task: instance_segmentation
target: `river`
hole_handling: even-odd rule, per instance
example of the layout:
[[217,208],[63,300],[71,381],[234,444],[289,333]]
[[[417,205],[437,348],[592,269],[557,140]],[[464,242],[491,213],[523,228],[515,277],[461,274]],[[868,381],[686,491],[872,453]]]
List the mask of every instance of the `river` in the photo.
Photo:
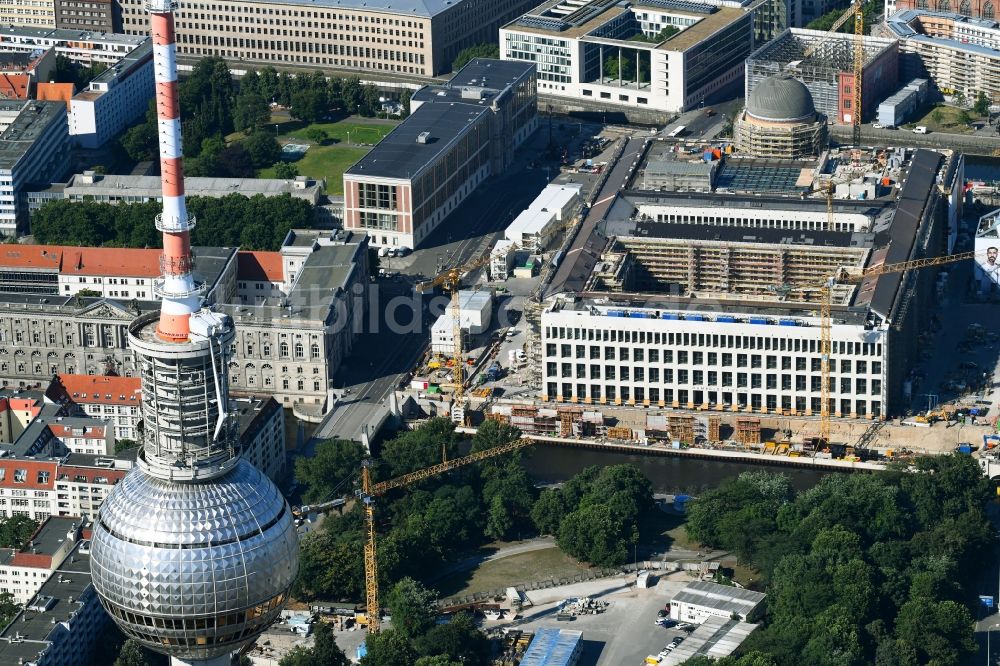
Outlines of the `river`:
[[616,452],[558,446],[535,445],[528,450],[524,460],[525,467],[533,479],[540,485],[552,484],[564,482],[587,467],[594,465],[603,466],[626,463],[635,465],[652,482],[655,493],[675,494],[680,493],[697,494],[745,471],[759,471],[780,472],[789,476],[794,487],[801,490],[815,486],[825,474],[836,473],[771,465],[759,465],[684,458],[651,454],[634,455]]

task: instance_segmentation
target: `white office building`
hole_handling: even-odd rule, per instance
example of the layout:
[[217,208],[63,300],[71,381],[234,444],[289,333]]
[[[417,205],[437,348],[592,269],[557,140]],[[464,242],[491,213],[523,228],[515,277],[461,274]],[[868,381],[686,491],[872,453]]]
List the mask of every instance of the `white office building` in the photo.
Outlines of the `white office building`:
[[106,32],[94,32],[79,30],[29,27],[5,22],[0,28],[0,52],[32,53],[54,47],[57,54],[86,65],[99,62],[110,66],[118,62],[143,43],[151,40],[146,30],[142,35],[129,35]]
[[564,226],[570,222],[580,203],[581,184],[551,184],[546,186],[536,199],[505,229],[505,238],[517,244],[519,249],[534,253],[542,252],[547,248],[551,240]]
[[706,581],[697,581],[688,585],[670,600],[670,618],[679,621],[700,624],[711,618],[721,618],[727,621],[735,616],[742,622],[752,622],[763,614],[765,594],[745,589],[728,586]]
[[144,114],[154,93],[154,80],[152,55],[153,47],[151,40],[146,40],[140,45],[89,83],[87,89],[76,94],[71,101],[70,133],[81,147],[91,149],[99,148]]
[[612,109],[634,108],[675,113],[696,107],[709,96],[743,77],[743,62],[754,47],[754,17],[749,1],[698,2],[683,0],[639,0],[633,3],[615,3],[604,0],[568,1],[550,0],[499,30],[501,59],[536,63],[539,95],[549,95]]

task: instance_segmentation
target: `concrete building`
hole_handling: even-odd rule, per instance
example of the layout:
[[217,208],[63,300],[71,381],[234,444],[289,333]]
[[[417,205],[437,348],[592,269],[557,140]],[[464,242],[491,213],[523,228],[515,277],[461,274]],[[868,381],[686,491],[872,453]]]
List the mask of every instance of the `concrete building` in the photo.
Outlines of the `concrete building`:
[[[753,90],[767,78],[785,71],[803,83],[810,92],[816,111],[835,124],[851,124],[854,80],[853,65],[854,54],[853,35],[802,29],[790,29],[752,53],[746,61],[745,98],[749,99]],[[862,118],[866,120],[871,117],[887,92],[897,89],[899,62],[897,42],[884,38],[864,37],[863,101]],[[811,47],[817,49],[807,58],[804,52]]]
[[817,113],[810,93],[806,86],[786,72],[765,79],[754,88],[747,99],[747,106],[738,116],[734,125],[735,144],[740,153],[762,158],[793,159],[819,156],[826,147],[827,139],[826,118]]
[[66,159],[70,145],[65,104],[56,102],[5,100],[0,102],[0,125],[4,126],[0,139],[0,235],[12,236],[27,229],[28,219],[27,205],[24,195],[26,184],[34,182],[46,182],[60,178],[66,173],[70,162]]
[[[459,318],[461,329],[465,334],[474,335],[480,334],[487,330],[491,323],[493,299],[494,294],[488,290],[476,289],[474,290],[460,290],[459,295]],[[449,356],[454,355],[454,319],[449,311],[441,315],[432,326],[431,333],[431,349],[433,353]]]
[[885,15],[886,19],[898,12],[908,10],[918,10],[925,11],[929,9],[944,12],[954,12],[961,16],[981,19],[992,20],[996,19],[997,0],[887,0],[885,4]]
[[14,0],[8,4],[0,5],[0,23],[10,25],[38,28],[56,28],[55,11],[55,4],[53,0]]
[[28,604],[0,634],[0,662],[30,666],[89,666],[91,655],[99,636],[102,636],[108,623],[108,617],[93,589],[90,572],[90,543],[86,539],[78,542],[51,574]]
[[279,403],[271,397],[260,398],[253,396],[242,397],[233,395],[232,406],[239,424],[241,452],[243,456],[272,480],[278,482],[284,477],[286,470],[286,447],[284,411]]
[[[973,102],[981,92],[994,103],[1000,102],[1000,24],[992,17],[975,18],[950,11],[934,11],[919,8],[902,10],[890,15],[882,27],[883,35],[899,41],[902,73],[905,78],[929,78],[940,91],[946,94],[960,93]],[[969,5],[970,0],[964,0],[963,6]]]
[[555,235],[569,224],[581,205],[580,193],[582,188],[581,184],[548,184],[529,206],[516,217],[504,232],[505,238],[517,244],[518,249],[533,253],[542,252],[547,248]]
[[101,33],[121,33],[121,25],[120,6],[113,0],[55,0],[54,4],[55,12],[55,27],[59,29],[87,31]]
[[65,449],[72,453],[99,456],[112,456],[115,452],[116,438],[114,432],[116,428],[107,421],[91,417],[57,417],[56,422],[50,422],[47,427],[52,434],[62,445]]
[[929,95],[929,83],[927,79],[913,79],[895,93],[879,104],[877,118],[878,122],[887,128],[898,127],[907,122],[923,105]]
[[112,427],[115,440],[138,440],[138,431],[141,418],[139,407],[141,399],[141,394],[138,377],[67,374],[63,373],[54,377],[46,391],[46,398],[63,406],[66,413],[85,415],[92,418],[103,419]]
[[[150,40],[148,34],[133,35],[48,28],[29,27],[28,23],[17,24],[4,19],[0,24],[0,52],[34,53],[41,49],[55,48],[57,54],[66,56],[73,61],[88,65],[97,62],[112,65],[118,62],[143,43]],[[40,0],[43,4],[48,0]]]
[[743,62],[754,48],[754,18],[749,1],[694,2],[681,0],[641,0],[627,4],[605,0],[570,2],[550,0],[500,29],[500,58],[533,63],[538,69],[538,93],[564,99],[572,110],[572,100],[582,104],[579,110],[636,108],[653,112],[679,112],[693,108],[743,76]]
[[13,595],[15,602],[24,605],[30,601],[76,545],[79,534],[80,518],[48,517],[31,537],[27,544],[19,550],[9,549],[0,549],[0,593],[4,592]]
[[37,84],[47,82],[51,73],[55,66],[56,54],[54,48],[50,48],[30,53],[22,52],[0,52],[0,95],[6,99],[36,99]]
[[[880,192],[877,200],[833,199],[831,225],[821,184],[815,197],[623,193],[608,212],[602,225],[586,225],[556,275],[548,292],[551,304],[541,315],[542,400],[590,404],[619,404],[812,416],[821,412],[821,325],[817,287],[839,271],[936,255],[944,247],[951,223],[954,191],[961,192],[961,157],[920,150],[894,171],[900,189]],[[860,284],[838,283],[831,289],[831,415],[881,419],[903,409],[902,385],[918,355],[915,332],[925,326],[935,294],[935,269],[872,277]]]
[[141,44],[123,58],[90,82],[86,90],[76,94],[71,101],[70,133],[81,147],[91,149],[99,148],[109,140],[116,137],[125,129],[145,113],[155,89],[152,57],[153,45],[151,40]]
[[504,172],[512,162],[515,150],[537,129],[537,100],[534,65],[475,58],[443,85],[426,86],[412,94],[411,114],[344,175],[344,229],[367,232],[373,246],[417,247],[473,191],[490,176]]
[[505,238],[498,240],[491,251],[491,258],[489,268],[490,279],[496,281],[501,281],[505,280],[510,276],[516,257],[515,242]]
[[762,593],[705,581],[696,581],[688,585],[670,600],[670,618],[678,621],[700,624],[711,618],[720,618],[728,621],[737,615],[742,622],[751,622],[763,615],[764,609],[763,602],[766,595]]
[[[329,69],[378,71],[433,76],[448,72],[456,55],[466,47],[496,40],[497,28],[530,8],[533,0],[322,0],[318,2],[258,0],[248,2],[233,0],[218,1],[196,0],[179,6],[176,13],[177,51],[180,56],[217,56],[243,63],[314,66]],[[149,33],[149,19],[140,0],[122,0],[121,5],[124,32],[129,35]]]
[[[280,253],[284,267],[282,283],[290,285],[287,293],[241,304],[237,284],[250,284],[257,273],[240,280],[238,254],[236,248],[195,248],[198,258],[196,273],[206,284],[206,299],[234,317],[237,323],[236,349],[230,368],[234,390],[274,396],[283,406],[308,405],[310,409],[324,411],[329,393],[328,383],[362,329],[368,284],[367,239],[345,232],[290,232]],[[126,348],[126,327],[131,320],[158,307],[151,292],[143,298],[136,294],[150,288],[150,278],[137,276],[158,265],[158,251],[10,245],[0,255],[0,381],[15,386],[47,386],[53,374],[102,375],[112,373],[127,377],[136,376],[133,354]],[[98,290],[105,296],[68,295],[85,289]],[[117,260],[102,261],[106,253],[116,253]]]
[[657,160],[647,162],[642,174],[641,190],[650,190],[710,192],[713,188],[718,163],[701,161],[691,162],[685,162],[673,160]]

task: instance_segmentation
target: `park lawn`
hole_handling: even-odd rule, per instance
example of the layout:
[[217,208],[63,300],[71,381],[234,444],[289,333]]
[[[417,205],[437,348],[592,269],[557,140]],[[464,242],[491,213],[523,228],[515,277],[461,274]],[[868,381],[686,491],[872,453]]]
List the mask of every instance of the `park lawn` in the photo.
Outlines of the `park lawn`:
[[313,129],[320,129],[326,132],[333,142],[342,143],[347,143],[348,133],[350,134],[350,141],[351,145],[365,144],[374,145],[395,128],[396,124],[364,124],[345,121],[338,122],[322,122],[316,123],[290,131],[284,138],[291,137],[309,142],[308,132]]
[[[925,126],[932,132],[941,132],[959,134],[970,134],[973,130],[970,126],[959,123],[957,119],[962,110],[955,107],[943,105],[938,105],[927,112],[920,120],[914,121],[908,125],[916,126],[921,125]],[[932,117],[936,111],[940,111],[942,116],[940,123],[935,121]],[[973,122],[980,117],[969,109],[968,113]]]
[[476,592],[489,592],[524,583],[575,576],[588,570],[587,566],[562,553],[557,546],[550,548],[528,552],[486,562],[473,571],[458,572],[431,585],[437,589],[442,597],[466,595]]
[[[306,176],[317,179],[326,179],[326,193],[333,195],[343,195],[343,182],[342,178],[344,171],[357,162],[368,152],[369,148],[359,147],[350,147],[337,145],[319,146],[312,145],[300,160],[294,162],[300,174]],[[259,178],[276,178],[273,167],[260,170]]]

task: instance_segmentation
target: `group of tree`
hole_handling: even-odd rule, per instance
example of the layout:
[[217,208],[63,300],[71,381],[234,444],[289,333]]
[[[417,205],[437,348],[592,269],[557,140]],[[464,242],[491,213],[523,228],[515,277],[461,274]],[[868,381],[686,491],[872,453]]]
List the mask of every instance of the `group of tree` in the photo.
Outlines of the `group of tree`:
[[[427,574],[491,541],[524,538],[540,533],[557,535],[558,545],[570,556],[602,567],[626,562],[653,507],[651,484],[632,465],[589,468],[557,490],[546,490],[539,496],[521,461],[523,450],[503,454],[379,497],[376,518],[379,535],[378,570],[383,585],[408,577],[427,582]],[[329,516],[322,527],[301,541],[300,570],[295,592],[301,599],[356,600],[363,599],[363,514],[357,503],[342,516]],[[459,455],[459,440],[449,419],[437,418],[383,443],[379,465],[373,468],[376,480],[391,478],[440,463],[443,453],[449,460]],[[332,441],[319,444],[316,456],[296,462],[296,476],[304,485],[304,502],[316,502],[352,494],[364,452],[356,442]],[[472,451],[481,451],[512,441],[521,435],[517,429],[490,420],[482,424],[472,442]]]
[[404,578],[392,587],[386,599],[391,618],[391,627],[366,638],[367,655],[361,659],[360,666],[396,666],[402,664],[412,664],[416,666],[485,666],[490,663],[490,645],[488,639],[476,626],[471,616],[463,612],[449,616],[444,623],[439,623],[435,592],[410,578]]
[[[862,4],[863,24],[864,34],[870,35],[872,26],[878,21],[884,13],[884,0],[867,0]],[[829,31],[833,25],[849,8],[840,6],[808,23],[805,28],[822,31]],[[854,19],[847,19],[837,31],[843,33],[854,32]]]
[[84,65],[75,62],[63,55],[58,54],[53,68],[48,78],[49,81],[60,83],[73,83],[75,91],[85,90],[89,83],[107,69],[107,63],[95,62],[89,65]]
[[[514,454],[505,454],[485,464],[463,468],[445,476],[433,478],[379,498],[377,517],[379,531],[378,568],[383,585],[409,576],[419,580],[462,553],[469,552],[494,539],[506,539],[533,534],[529,513],[535,497],[534,485]],[[357,504],[343,516],[329,516],[321,529],[306,536],[300,546],[300,574],[295,587],[298,598],[363,599],[363,514]],[[454,425],[446,418],[435,418],[382,444],[381,465],[374,467],[375,480],[391,478],[438,463],[444,453],[450,460],[459,454]],[[296,477],[305,487],[303,495],[306,502],[327,500],[337,494],[352,495],[352,484],[356,484],[363,451],[356,442],[330,441],[317,446],[317,456],[297,462]],[[483,426],[473,442],[473,448],[486,448],[515,436],[517,431],[491,422]]]
[[[179,95],[186,174],[194,176],[252,177],[262,168],[282,165],[280,146],[267,127],[271,119],[271,103],[290,108],[290,116],[306,123],[314,123],[332,114],[374,116],[381,111],[380,93],[374,85],[361,83],[357,77],[329,78],[321,71],[296,76],[268,67],[260,71],[250,70],[237,84],[223,59],[213,56],[200,59],[190,75],[179,82]],[[158,154],[157,112],[154,99],[150,104],[143,122],[129,129],[120,139],[121,147],[131,159],[139,161],[156,159]],[[225,141],[236,130],[245,135],[237,140]],[[404,104],[408,111],[408,92]]]
[[991,489],[972,457],[956,455],[917,459],[908,470],[899,469],[877,474],[829,475],[809,491],[796,492],[784,475],[747,472],[696,499],[689,510],[688,533],[698,543],[734,552],[740,562],[758,571],[768,594],[766,624],[752,635],[744,647],[770,655],[777,666],[806,663],[822,666],[915,666],[919,664],[956,665],[975,651],[972,615],[967,605],[983,561],[988,558],[995,538],[983,512]]
[[15,514],[0,521],[0,547],[7,548],[19,549],[25,546],[39,527],[39,523],[25,515],[21,514]]
[[680,32],[680,29],[672,25],[667,25],[656,34],[651,36],[640,31],[628,39],[634,41],[657,44],[666,40]]
[[626,561],[632,546],[638,542],[643,525],[655,510],[651,483],[632,465],[615,465],[606,467],[589,467],[559,488],[544,490],[531,511],[531,516],[539,532],[556,535],[558,544],[564,552],[580,560],[603,566],[612,566]]
[[499,46],[497,42],[486,42],[463,49],[457,54],[452,64],[452,69],[455,73],[470,61],[476,58],[500,59]]
[[[314,221],[314,211],[310,202],[287,195],[268,198],[260,194],[249,197],[235,193],[222,197],[188,197],[187,202],[188,213],[199,220],[192,233],[193,245],[223,247],[239,246],[246,250],[277,250],[288,231],[293,228],[310,228]],[[162,238],[149,221],[162,211],[162,204],[155,201],[130,204],[115,204],[59,200],[48,203],[39,209],[32,221],[32,232],[39,243],[82,246],[161,247]]]

